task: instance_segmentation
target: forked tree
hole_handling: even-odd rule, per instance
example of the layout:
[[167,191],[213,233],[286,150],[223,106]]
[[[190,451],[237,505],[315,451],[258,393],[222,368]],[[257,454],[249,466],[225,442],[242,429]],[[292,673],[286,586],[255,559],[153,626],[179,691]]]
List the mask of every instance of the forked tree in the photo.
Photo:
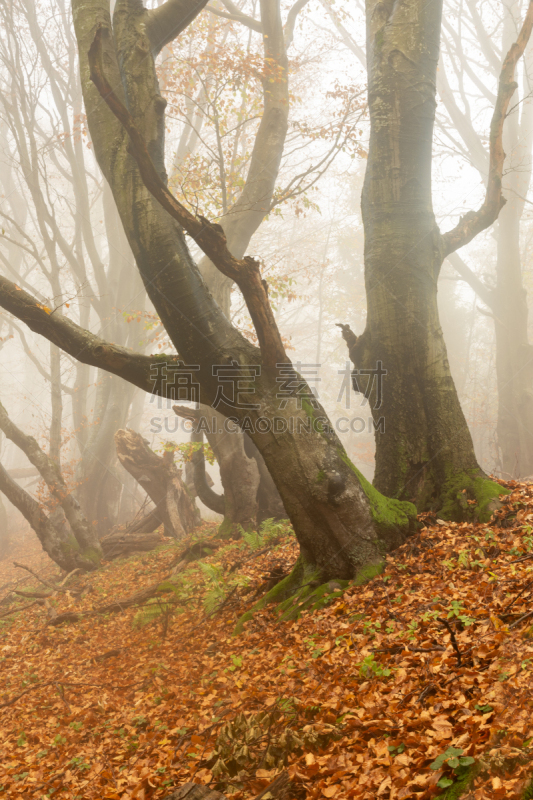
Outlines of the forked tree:
[[[403,0],[399,2],[367,0],[367,41],[368,93],[371,128],[370,144],[362,198],[362,212],[365,237],[365,275],[368,310],[366,329],[358,338],[345,327],[344,332],[356,370],[357,387],[370,398],[376,425],[376,488],[390,497],[414,500],[420,509],[434,507],[443,518],[461,519],[472,509],[480,520],[489,517],[497,496],[506,490],[488,479],[477,463],[472,440],[451,375],[437,307],[437,283],[443,260],[494,222],[506,200],[502,197],[502,175],[505,157],[502,141],[503,128],[510,101],[516,89],[515,69],[529,39],[533,22],[533,7],[530,2],[523,26],[503,61],[490,132],[490,155],[485,199],[478,211],[469,211],[447,234],[440,231],[433,212],[431,178],[433,134],[436,105],[436,84],[440,45],[442,0]],[[382,396],[378,398],[374,370],[386,371]]]
[[[159,91],[155,63],[158,52],[172,38],[178,35],[203,8],[204,0],[194,5],[186,0],[170,0],[155,10],[146,10],[139,0],[118,0],[111,20],[108,0],[73,0],[74,21],[79,48],[83,91],[94,150],[100,166],[110,186],[146,289],[181,359],[138,355],[100,339],[54,311],[51,315],[29,295],[4,278],[0,282],[2,306],[75,357],[113,372],[148,391],[172,395],[172,382],[167,380],[169,364],[184,372],[190,367],[200,385],[203,404],[217,401],[221,369],[239,377],[239,403],[227,397],[217,407],[227,417],[234,417],[257,445],[275,481],[298,537],[301,556],[287,584],[301,586],[317,579],[361,577],[379,569],[383,553],[404,541],[416,511],[411,503],[388,499],[368,484],[348,458],[323,409],[289,362],[256,260],[249,257],[237,258],[230,253],[224,235],[204,218],[189,213],[167,189],[164,159],[165,103]],[[380,125],[374,109],[366,211],[376,228],[376,258],[380,249],[384,259],[410,235],[409,225],[418,222],[417,255],[414,269],[423,285],[436,265],[435,247],[444,258],[445,246],[438,248],[425,167],[430,164],[441,5],[410,1],[369,7],[369,30],[375,49],[387,41],[381,28],[392,27],[387,57],[377,64],[370,88],[370,104],[375,106],[375,91],[382,93],[384,113]],[[185,234],[193,238],[213,264],[240,287],[255,327],[260,347],[255,347],[235,329],[210,295],[186,244]],[[451,380],[439,372],[430,384],[442,406],[463,420]],[[391,207],[407,192],[416,212],[404,225],[385,222]],[[496,167],[488,206],[501,207]],[[429,321],[435,321],[431,298],[420,293],[414,299],[429,303],[422,312]],[[465,220],[452,239],[468,228],[472,237],[480,221]],[[411,69],[411,62],[419,63],[416,86],[402,75]],[[399,130],[415,137],[416,146],[407,152],[407,134],[394,144]],[[510,95],[504,81],[499,112],[503,113]],[[441,363],[443,344],[437,336],[434,363]],[[402,300],[401,275],[391,282]],[[511,73],[521,52],[514,46]],[[494,141],[501,146],[501,132],[495,131]],[[387,73],[387,60],[397,68]],[[409,42],[400,41],[408,29]],[[460,475],[466,467],[457,460]],[[391,163],[379,163],[378,154]],[[426,342],[421,343],[429,363]],[[412,130],[402,129],[411,120]]]

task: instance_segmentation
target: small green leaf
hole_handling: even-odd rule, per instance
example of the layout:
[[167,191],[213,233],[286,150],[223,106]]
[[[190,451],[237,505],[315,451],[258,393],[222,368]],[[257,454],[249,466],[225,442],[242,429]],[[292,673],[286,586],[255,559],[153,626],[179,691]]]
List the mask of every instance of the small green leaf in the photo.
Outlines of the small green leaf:
[[463,751],[463,748],[448,747],[446,751],[445,752],[445,758],[448,758],[462,755]]
[[447,777],[443,777],[438,781],[437,786],[440,788],[446,788],[452,785],[454,782],[453,780]]
[[461,766],[468,766],[475,763],[475,759],[472,757],[464,756],[459,758],[459,762]]

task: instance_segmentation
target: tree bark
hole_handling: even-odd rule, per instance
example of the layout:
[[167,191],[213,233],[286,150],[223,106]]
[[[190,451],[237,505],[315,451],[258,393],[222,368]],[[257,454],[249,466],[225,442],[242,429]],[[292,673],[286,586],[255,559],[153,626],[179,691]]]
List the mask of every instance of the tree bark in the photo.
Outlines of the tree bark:
[[[486,201],[479,211],[467,214],[454,230],[442,236],[434,218],[431,191],[432,146],[441,20],[441,2],[428,4],[420,0],[381,4],[372,0],[367,5],[368,98],[371,123],[370,146],[362,198],[362,210],[365,235],[365,277],[368,305],[367,328],[359,338],[346,335],[356,370],[354,385],[370,399],[376,430],[376,488],[389,496],[414,500],[420,509],[435,507],[444,518],[459,519],[475,512],[479,519],[488,519],[502,487],[488,480],[477,463],[471,438],[452,379],[437,309],[437,279],[445,255],[470,240],[493,220],[501,206],[501,171],[503,167],[501,132],[505,111],[512,92],[508,71],[502,80],[491,131],[491,162]],[[385,370],[387,375],[356,374],[360,370]]]
[[[273,316],[252,313],[262,350],[253,347],[231,324],[209,294],[185,244],[181,226],[165,211],[146,187],[137,166],[129,154],[129,141],[124,129],[104,103],[89,76],[88,53],[100,24],[106,75],[118,97],[125,100],[146,143],[156,169],[164,177],[164,107],[143,26],[146,12],[139,5],[120,0],[116,6],[112,32],[105,0],[73,0],[73,12],[80,52],[82,84],[95,153],[113,192],[125,230],[149,295],[166,329],[185,363],[199,365],[198,377],[202,391],[202,402],[214,403],[218,387],[212,366],[235,361],[249,373],[249,391],[244,393],[243,400],[260,406],[250,411],[222,404],[219,409],[225,416],[236,416],[244,428],[245,421],[266,417],[272,427],[278,417],[301,428],[261,433],[255,428],[250,435],[262,455],[280,493],[299,540],[305,568],[326,577],[352,577],[381,563],[382,553],[401,542],[409,530],[414,511],[411,505],[387,500],[374,491],[351,464],[336,435],[327,428],[327,419],[321,407],[279,412],[277,354],[279,332],[261,326],[265,319],[273,320]],[[251,294],[250,303],[265,303],[265,296]],[[98,358],[108,352],[105,348],[91,353]],[[208,250],[211,260],[217,251],[218,244]],[[129,366],[126,360],[120,366],[125,376]],[[156,390],[163,391],[161,383],[151,382]],[[261,374],[245,365],[258,366]],[[288,362],[281,346],[281,360]]]
[[200,521],[199,513],[181,478],[181,472],[174,463],[174,455],[172,451],[167,451],[160,457],[150,449],[146,440],[139,434],[129,429],[117,431],[114,438],[120,463],[139,483],[156,506],[156,512],[159,517],[159,524],[164,524],[164,535],[179,539],[189,534]]
[[[92,569],[99,565],[102,554],[95,527],[90,525],[85,518],[76,499],[68,489],[57,464],[39,446],[34,438],[25,434],[10,420],[4,407],[0,402],[0,427],[7,438],[20,448],[38,471],[47,485],[53,498],[62,510],[72,533],[65,534],[64,541],[69,541],[72,552],[69,557],[75,565],[87,569],[89,564]],[[17,493],[5,478],[4,483],[12,495],[22,502],[22,508],[18,507],[34,527],[26,512],[33,507],[29,500],[23,499],[26,494],[22,489]],[[48,537],[47,528],[54,525],[54,513],[47,522],[41,521],[41,515],[36,515],[35,510],[30,510],[31,519],[37,520],[38,527],[44,537]],[[64,515],[60,514],[57,527],[66,527],[59,522]],[[9,482],[14,483],[10,477]],[[39,536],[39,531],[34,529]],[[9,499],[12,497],[6,493]]]
[[[181,226],[146,187],[136,162],[128,152],[129,144],[125,131],[91,82],[87,55],[99,29],[106,79],[110,81],[116,97],[125,100],[150,154],[151,166],[164,177],[164,104],[159,93],[154,64],[144,25],[147,13],[137,2],[117,1],[112,31],[106,0],[73,0],[73,12],[80,53],[83,91],[95,154],[112,190],[127,235],[149,295],[184,364],[195,365],[194,376],[201,386],[203,403],[214,404],[219,386],[214,366],[237,364],[247,385],[237,406],[224,400],[217,408],[224,416],[236,418],[255,443],[273,477],[299,541],[301,552],[293,589],[335,577],[366,579],[382,569],[383,553],[400,544],[409,533],[416,511],[411,504],[387,499],[374,490],[350,462],[325,413],[288,361],[256,263],[251,259],[236,262],[225,250],[222,238],[200,219],[191,228],[212,260],[243,285],[261,347],[257,349],[233,327],[210,295],[186,246]],[[172,386],[154,374],[154,369],[177,360],[166,356],[149,359],[102,341],[59,315],[44,313],[28,294],[1,280],[0,303],[80,359],[104,367],[143,388],[173,397]],[[279,404],[280,381],[298,386],[288,389],[287,405]]]

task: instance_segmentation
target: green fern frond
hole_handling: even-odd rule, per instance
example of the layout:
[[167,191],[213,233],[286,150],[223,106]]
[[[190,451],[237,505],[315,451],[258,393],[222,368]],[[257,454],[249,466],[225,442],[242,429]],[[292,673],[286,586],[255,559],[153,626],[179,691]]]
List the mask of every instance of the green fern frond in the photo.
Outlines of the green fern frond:
[[258,531],[252,531],[248,532],[243,529],[241,531],[243,539],[248,546],[254,551],[260,549],[264,542],[262,537]]
[[531,778],[531,779],[527,786],[526,787],[522,796],[522,800],[533,800],[533,778]]
[[171,608],[171,604],[159,601],[155,598],[147,603],[145,607],[138,611],[135,615],[132,621],[132,628],[139,629],[149,624],[165,613]]

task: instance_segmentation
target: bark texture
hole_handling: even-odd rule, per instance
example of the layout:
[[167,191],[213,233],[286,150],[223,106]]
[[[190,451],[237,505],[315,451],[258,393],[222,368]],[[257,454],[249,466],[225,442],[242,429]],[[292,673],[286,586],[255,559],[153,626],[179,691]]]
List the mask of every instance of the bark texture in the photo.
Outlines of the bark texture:
[[[299,408],[279,414],[277,362],[288,362],[265,292],[252,260],[238,262],[228,253],[224,239],[201,220],[184,220],[172,199],[165,194],[164,143],[164,108],[144,27],[148,14],[140,4],[118,0],[112,26],[104,0],[73,1],[73,12],[79,46],[83,89],[95,154],[113,192],[125,230],[148,293],[166,329],[185,363],[198,365],[203,403],[214,403],[218,387],[212,365],[238,363],[248,375],[249,389],[242,396],[254,409],[235,408],[230,404],[221,404],[218,409],[224,416],[236,416],[243,430],[248,419],[254,428],[250,435],[265,460],[296,531],[304,558],[326,577],[352,577],[368,566],[381,563],[382,552],[400,543],[408,532],[414,509],[408,504],[388,501],[368,486],[350,463],[336,435],[328,429],[325,413],[318,407]],[[248,303],[262,349],[254,348],[230,323],[209,292],[186,247],[181,226],[186,223],[205,252],[223,273],[239,282]],[[131,157],[128,134],[101,98],[90,78],[88,54],[99,29],[101,38],[101,64],[105,64],[105,76],[118,100],[126,103],[142,149],[144,142],[162,184],[148,171],[152,187],[148,190],[136,161]],[[277,416],[302,427],[274,432]],[[260,417],[269,420],[270,432],[260,433],[254,425]],[[151,190],[168,201],[164,210]],[[177,211],[181,224],[169,216]]]
[[138,482],[155,504],[153,524],[156,516],[159,520],[159,524],[163,524],[165,535],[178,539],[186,537],[200,521],[199,513],[181,477],[181,472],[174,463],[174,455],[172,451],[167,451],[160,457],[150,449],[146,440],[139,434],[129,429],[117,431],[114,438],[120,463]]
[[[502,142],[503,121],[513,89],[514,68],[531,32],[531,8],[518,40],[506,56],[491,128],[491,155],[486,200],[478,211],[468,213],[452,231],[442,235],[436,223],[432,207],[431,168],[442,7],[440,1],[428,4],[418,0],[384,4],[369,0],[367,7],[368,94],[371,125],[370,146],[362,198],[362,210],[365,235],[365,276],[368,304],[367,326],[360,338],[344,330],[355,369],[354,387],[369,397],[376,426],[376,460],[375,487],[388,496],[414,500],[420,508],[435,507],[443,517],[458,519],[476,513],[480,519],[487,519],[502,488],[486,478],[479,467],[451,374],[437,308],[437,279],[445,256],[469,241],[495,219],[502,205],[501,180],[504,157]],[[358,370],[386,370],[382,378]],[[377,381],[383,381],[381,394]]]

